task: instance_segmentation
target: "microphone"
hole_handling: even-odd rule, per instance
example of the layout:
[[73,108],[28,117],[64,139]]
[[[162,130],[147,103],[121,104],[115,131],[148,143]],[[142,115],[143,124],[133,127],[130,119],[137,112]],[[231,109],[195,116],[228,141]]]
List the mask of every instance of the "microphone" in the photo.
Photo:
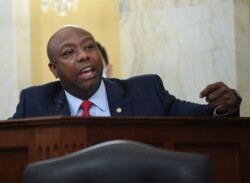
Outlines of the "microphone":
[[64,104],[64,101],[60,100],[56,102],[56,106],[55,115],[58,115],[59,111],[63,108]]

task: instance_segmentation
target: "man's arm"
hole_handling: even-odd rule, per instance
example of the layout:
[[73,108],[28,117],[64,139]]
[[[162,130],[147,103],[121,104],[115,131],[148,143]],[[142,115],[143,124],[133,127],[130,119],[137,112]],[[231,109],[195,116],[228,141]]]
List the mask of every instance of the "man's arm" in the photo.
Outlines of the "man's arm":
[[200,94],[200,98],[204,98],[205,96],[206,101],[213,107],[214,107],[216,111],[214,112],[218,115],[229,114],[234,112],[239,109],[240,103],[241,105],[241,100],[242,100],[238,93],[235,93],[235,90],[230,89],[227,85],[222,82],[218,82],[213,84],[208,85],[205,89],[202,90]]

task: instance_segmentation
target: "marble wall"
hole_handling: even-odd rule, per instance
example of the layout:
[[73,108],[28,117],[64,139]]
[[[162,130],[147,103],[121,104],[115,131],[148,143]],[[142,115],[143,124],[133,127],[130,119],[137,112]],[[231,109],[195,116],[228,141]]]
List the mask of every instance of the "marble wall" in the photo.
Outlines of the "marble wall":
[[182,99],[205,104],[205,100],[199,99],[199,92],[207,85],[221,80],[231,87],[239,90],[244,99],[241,112],[242,116],[250,116],[250,98],[249,93],[250,87],[248,83],[250,66],[250,41],[249,0],[159,0],[155,1],[147,0],[120,0],[120,9],[121,51],[122,59],[121,63],[122,67],[122,76],[125,78],[139,74],[154,73],[161,76],[167,89],[177,97]]
[[31,84],[31,80],[30,73],[31,75],[30,62],[30,46],[29,19],[29,13],[28,0],[1,0],[0,7],[0,67],[0,84],[1,88],[0,95],[1,93],[0,112],[0,119],[5,119],[9,117],[14,113],[19,97],[19,93],[22,88]]
[[12,4],[7,0],[5,0],[1,2],[0,11],[0,25],[1,23],[0,30],[0,58],[1,70],[0,75],[1,97],[0,118],[5,118],[7,113],[10,113],[9,109],[10,107],[8,106],[13,106],[15,105],[16,97],[16,87],[17,89],[16,82],[16,63],[15,65],[16,56],[17,55],[13,54],[13,50],[15,50],[14,38],[14,29],[13,24],[11,24],[13,18],[12,13],[12,7],[8,4]]

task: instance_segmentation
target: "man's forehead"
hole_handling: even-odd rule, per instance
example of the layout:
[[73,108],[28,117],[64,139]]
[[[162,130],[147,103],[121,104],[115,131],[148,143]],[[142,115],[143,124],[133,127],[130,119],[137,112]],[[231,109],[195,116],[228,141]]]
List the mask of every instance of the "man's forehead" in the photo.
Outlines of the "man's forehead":
[[64,27],[59,30],[55,33],[53,37],[55,38],[53,39],[57,39],[70,37],[76,35],[76,34],[85,36],[85,35],[90,37],[93,38],[93,37],[88,31],[78,27],[67,26],[69,27]]
[[50,47],[57,47],[62,44],[66,42],[72,37],[75,37],[73,36],[78,35],[84,37],[86,36],[86,38],[95,40],[94,39],[91,33],[90,33],[86,30],[83,29],[79,27],[73,26],[68,26],[60,29],[51,37],[50,44],[49,42]]

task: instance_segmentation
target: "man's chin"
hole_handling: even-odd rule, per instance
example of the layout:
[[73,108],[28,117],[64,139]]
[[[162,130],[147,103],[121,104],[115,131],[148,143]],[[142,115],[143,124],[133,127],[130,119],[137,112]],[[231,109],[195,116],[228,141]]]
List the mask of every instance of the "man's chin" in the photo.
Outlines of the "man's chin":
[[79,87],[82,92],[91,93],[91,95],[95,93],[98,89],[100,85],[101,81],[102,80],[99,80],[95,82],[87,82],[81,83],[81,85]]
[[100,78],[94,77],[96,78],[87,79],[89,80],[80,81],[79,85],[81,89],[85,90],[84,91],[88,90],[92,90],[96,88],[97,89],[98,89],[101,82],[101,78]]

